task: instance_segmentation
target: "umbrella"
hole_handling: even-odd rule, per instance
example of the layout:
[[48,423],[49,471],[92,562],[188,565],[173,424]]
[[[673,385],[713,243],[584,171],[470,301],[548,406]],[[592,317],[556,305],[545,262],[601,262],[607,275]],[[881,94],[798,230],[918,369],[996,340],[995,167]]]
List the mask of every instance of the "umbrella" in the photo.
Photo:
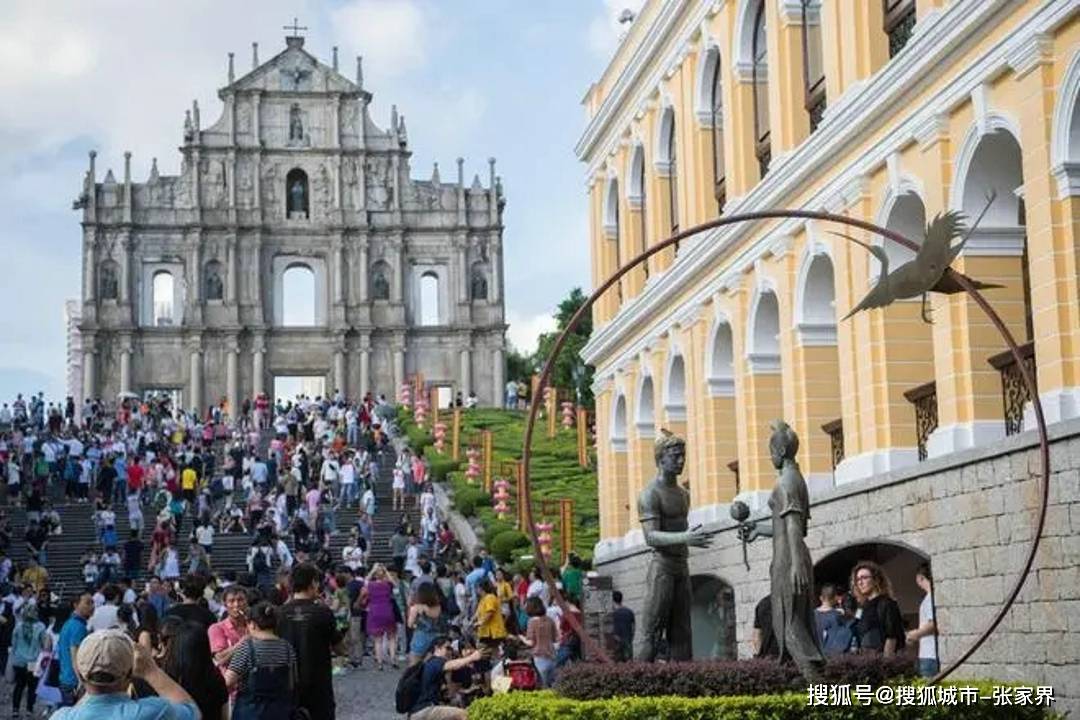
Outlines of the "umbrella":
[[118,393],[117,398],[121,400],[128,399],[139,399],[140,396],[136,393],[128,391],[123,391]]

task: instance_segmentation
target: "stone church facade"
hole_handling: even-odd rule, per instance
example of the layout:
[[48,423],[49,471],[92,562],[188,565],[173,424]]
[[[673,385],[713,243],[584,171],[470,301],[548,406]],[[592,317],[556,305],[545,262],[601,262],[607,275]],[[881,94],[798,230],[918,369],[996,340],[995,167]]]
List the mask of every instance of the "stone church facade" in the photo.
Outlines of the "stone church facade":
[[[216,124],[203,128],[196,103],[185,117],[180,175],[159,175],[155,161],[147,182],[132,182],[128,152],[121,181],[109,171],[101,183],[96,178],[94,152],[76,208],[82,210],[83,258],[81,337],[83,396],[111,399],[121,392],[178,392],[184,407],[202,408],[226,398],[234,409],[241,398],[272,390],[274,376],[325,377],[325,387],[355,397],[370,390],[391,397],[410,374],[466,394],[475,391],[482,405],[497,405],[504,379],[505,335],[502,260],[502,188],[491,159],[488,184],[464,183],[463,160],[457,160],[456,182],[441,182],[437,164],[429,180],[412,179],[405,120],[393,109],[388,130],[376,126],[368,112],[373,95],[364,88],[359,57],[354,81],[338,73],[337,49],[330,67],[306,52],[301,37],[287,37],[284,51],[261,65],[254,46],[251,72],[236,79],[230,54],[228,85],[218,92],[225,109]],[[314,287],[313,317],[299,326],[290,321],[284,290],[286,274],[299,267]]]

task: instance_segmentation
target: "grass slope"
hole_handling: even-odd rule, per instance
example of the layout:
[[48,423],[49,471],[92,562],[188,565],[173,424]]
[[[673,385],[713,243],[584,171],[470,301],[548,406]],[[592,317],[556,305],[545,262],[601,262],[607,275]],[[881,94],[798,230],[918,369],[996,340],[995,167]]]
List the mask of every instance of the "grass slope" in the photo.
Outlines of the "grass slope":
[[[531,552],[520,536],[514,535],[514,513],[500,522],[491,508],[492,498],[482,492],[481,477],[474,486],[467,482],[464,474],[466,443],[486,428],[493,432],[494,473],[498,476],[503,462],[520,459],[525,425],[525,412],[494,409],[473,409],[463,411],[462,428],[461,463],[450,461],[451,415],[445,412],[440,419],[447,425],[445,455],[435,452],[430,433],[415,426],[411,414],[402,411],[399,417],[413,447],[423,447],[435,478],[447,482],[454,491],[456,508],[465,515],[479,518],[485,530],[485,544],[501,559],[512,559]],[[544,519],[555,523],[553,545],[556,554],[560,545],[558,517],[540,518],[541,501],[569,498],[574,500],[574,551],[588,560],[599,537],[598,488],[595,470],[581,468],[578,463],[576,428],[564,429],[560,426],[555,439],[547,439],[546,423],[538,423],[534,436],[531,466],[531,482],[534,518],[538,522]],[[511,493],[516,495],[512,477]],[[496,543],[495,537],[506,536]],[[516,507],[516,496],[511,504]]]

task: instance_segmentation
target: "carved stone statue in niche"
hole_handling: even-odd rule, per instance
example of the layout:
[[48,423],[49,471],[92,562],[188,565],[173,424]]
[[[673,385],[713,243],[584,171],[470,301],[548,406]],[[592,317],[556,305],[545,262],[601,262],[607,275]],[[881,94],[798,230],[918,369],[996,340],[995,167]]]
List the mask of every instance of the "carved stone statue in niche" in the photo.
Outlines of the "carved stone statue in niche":
[[318,204],[322,208],[329,209],[332,205],[332,183],[329,171],[325,165],[321,165],[315,174],[314,187],[314,197]]
[[119,286],[116,267],[112,261],[107,261],[101,265],[99,272],[99,286],[100,298],[106,300],[116,300],[118,297],[118,292]]
[[175,204],[184,207],[190,207],[192,204],[192,190],[193,186],[191,176],[192,169],[190,164],[185,160],[182,165],[180,174],[176,182],[175,188]]
[[386,275],[386,269],[385,265],[380,263],[373,269],[371,282],[372,296],[372,300],[389,300],[390,294],[390,288],[389,281]]
[[289,172],[286,178],[287,207],[288,217],[293,218],[309,218],[311,209],[309,201],[309,187],[307,175],[303,170],[298,168]]
[[238,165],[237,176],[238,204],[242,207],[249,207],[252,205],[254,185],[253,170],[251,161],[245,161]]
[[213,261],[207,264],[205,283],[205,294],[207,300],[222,300],[224,288],[223,281],[221,277],[220,265],[217,261]]
[[262,203],[268,207],[275,207],[278,202],[278,169],[276,165],[271,165],[265,172],[261,185]]
[[345,130],[346,134],[353,135],[359,135],[360,131],[359,112],[359,104],[355,102],[349,103],[346,115]]
[[483,268],[477,267],[473,269],[471,281],[471,300],[487,300],[488,296],[488,283]]
[[304,138],[304,134],[302,112],[299,103],[293,103],[290,109],[289,116],[289,138],[290,143],[302,142]]
[[202,183],[204,204],[208,207],[215,208],[223,206],[225,202],[226,180],[224,161],[206,160],[202,167]]
[[360,209],[359,184],[360,179],[359,177],[357,161],[349,159],[345,161],[343,166],[344,180],[346,189],[343,201],[344,206],[351,209]]

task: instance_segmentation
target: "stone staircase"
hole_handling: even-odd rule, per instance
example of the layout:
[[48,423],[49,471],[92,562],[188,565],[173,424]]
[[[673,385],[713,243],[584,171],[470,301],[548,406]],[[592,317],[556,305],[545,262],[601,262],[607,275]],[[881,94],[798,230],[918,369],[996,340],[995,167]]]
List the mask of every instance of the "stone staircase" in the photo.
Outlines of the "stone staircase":
[[[46,566],[50,576],[50,589],[66,598],[84,587],[80,558],[87,548],[97,544],[92,504],[67,503],[60,500],[53,503],[61,518],[63,535],[50,537]],[[389,541],[403,513],[392,511],[392,478],[395,456],[392,449],[387,448],[379,454],[380,472],[375,487],[377,511],[373,520],[373,541],[370,550],[370,562],[391,563]],[[254,536],[247,534],[226,534],[218,532],[215,536],[212,564],[216,573],[246,571],[246,557]],[[335,531],[331,536],[331,551],[335,561],[341,562],[341,553],[358,516],[358,508],[343,508],[335,511]],[[9,554],[20,566],[28,557],[25,540],[26,518],[24,509],[10,506],[7,510],[12,526],[12,541]],[[142,579],[147,578],[146,565],[149,559],[150,545],[149,539],[156,519],[157,509],[144,506],[142,539],[144,543]],[[189,512],[184,517],[178,534],[182,573],[186,570],[188,541],[193,528],[193,518]],[[129,539],[130,529],[126,508],[116,507],[118,550],[123,557],[122,545]],[[224,444],[215,442],[216,468],[223,468]],[[410,506],[408,516],[419,533],[419,510]],[[270,439],[269,432],[264,432],[259,449],[265,458]],[[285,539],[292,551],[291,535]]]

